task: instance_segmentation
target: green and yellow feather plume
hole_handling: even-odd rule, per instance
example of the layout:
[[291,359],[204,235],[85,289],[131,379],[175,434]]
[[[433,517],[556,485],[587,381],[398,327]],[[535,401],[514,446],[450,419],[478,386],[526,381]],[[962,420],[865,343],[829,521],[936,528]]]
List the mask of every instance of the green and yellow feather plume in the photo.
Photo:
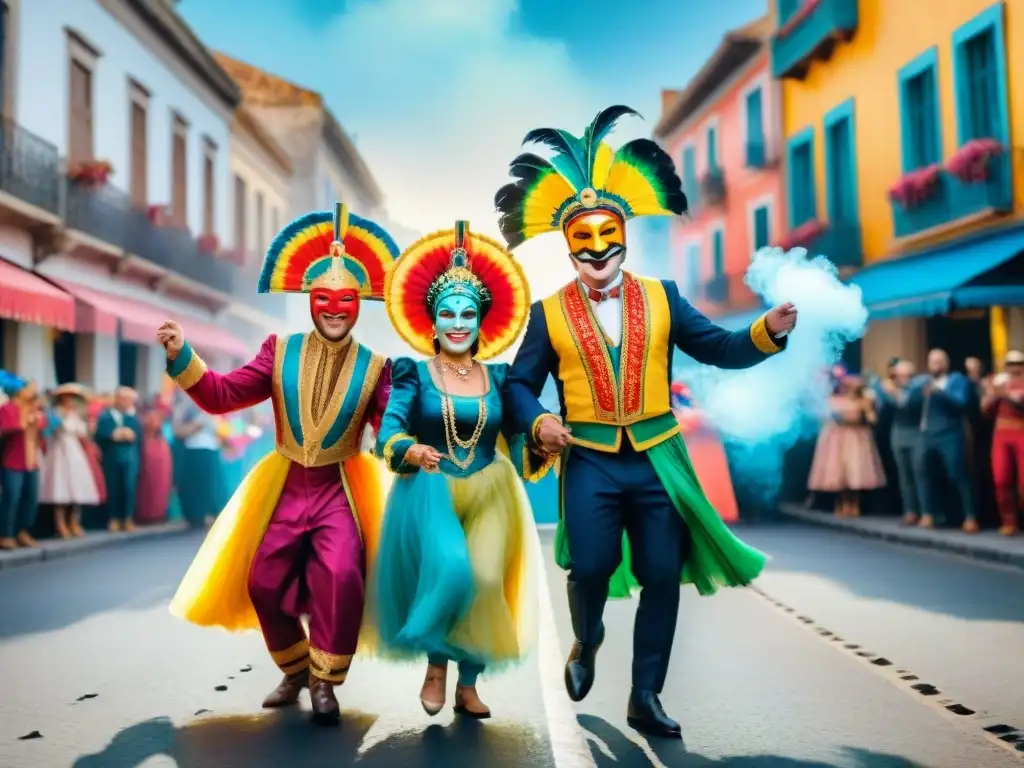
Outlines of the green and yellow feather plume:
[[604,140],[622,116],[639,114],[629,107],[618,105],[601,110],[579,139],[564,130],[546,128],[531,130],[524,139],[524,144],[537,143],[547,146],[554,153],[549,160],[531,152],[518,155],[509,166],[514,181],[502,187],[495,196],[495,205],[500,215],[499,227],[510,249],[539,234],[559,230],[577,214],[594,208],[612,210],[625,220],[638,216],[683,214],[687,209],[687,202],[671,159],[656,143],[648,139],[632,140],[615,152]]

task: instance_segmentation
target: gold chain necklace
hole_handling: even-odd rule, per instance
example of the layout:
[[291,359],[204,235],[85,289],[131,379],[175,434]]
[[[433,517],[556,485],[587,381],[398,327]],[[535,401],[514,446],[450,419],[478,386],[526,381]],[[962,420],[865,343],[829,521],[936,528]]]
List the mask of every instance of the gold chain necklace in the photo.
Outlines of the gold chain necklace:
[[[457,422],[454,403],[444,384],[442,367],[439,360],[435,359],[435,366],[438,372],[440,381],[442,414],[449,460],[460,469],[464,471],[471,466],[475,457],[475,449],[485,427],[487,418],[487,410],[485,397],[481,396],[478,400],[478,419],[470,439],[464,441],[458,437]],[[456,455],[455,445],[468,451],[465,459],[459,459]]]
[[438,357],[437,360],[463,381],[467,380],[474,368],[476,361],[471,359],[468,367],[464,365],[452,362]]

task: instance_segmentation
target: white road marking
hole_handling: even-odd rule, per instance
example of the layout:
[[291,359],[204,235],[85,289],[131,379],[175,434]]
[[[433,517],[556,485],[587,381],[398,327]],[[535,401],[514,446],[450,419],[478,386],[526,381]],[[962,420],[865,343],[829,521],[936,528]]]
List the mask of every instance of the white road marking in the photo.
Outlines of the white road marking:
[[[838,635],[792,607],[774,598],[755,586],[751,586],[748,591],[763,598],[775,611],[803,628],[840,653],[866,666],[877,676],[885,680],[917,701],[923,706],[955,726],[959,730],[971,736],[981,735],[989,743],[1013,754],[1024,762],[1024,752],[1017,749],[1017,743],[1005,741],[999,738],[1007,733],[994,733],[985,729],[996,726],[1009,725],[1024,729],[1024,724],[1004,719],[964,704],[916,675],[906,667],[857,643],[856,639]],[[937,691],[932,695],[923,695],[914,686],[928,685]],[[957,714],[954,710],[960,708],[973,710],[973,714]],[[1017,734],[1024,742],[1024,731],[1018,730]],[[888,663],[875,663],[880,660]]]
[[535,535],[540,620],[538,631],[538,663],[543,703],[548,721],[552,752],[556,768],[596,768],[596,762],[563,685],[564,653],[559,639],[551,596],[548,587],[544,554],[539,535]]

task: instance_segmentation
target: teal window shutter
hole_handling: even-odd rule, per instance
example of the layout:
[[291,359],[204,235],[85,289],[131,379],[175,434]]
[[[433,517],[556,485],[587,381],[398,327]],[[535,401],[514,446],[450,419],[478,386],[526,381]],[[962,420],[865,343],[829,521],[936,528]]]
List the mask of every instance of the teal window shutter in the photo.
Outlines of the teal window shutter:
[[963,25],[953,33],[955,93],[959,144],[963,144],[973,139],[992,138],[1008,145],[1010,141],[1009,103],[1005,20],[1004,15],[1008,12],[1007,3],[997,2]]
[[699,244],[693,244],[688,246],[686,260],[687,290],[691,293],[695,293],[699,291],[701,282],[701,253]]
[[898,74],[901,130],[901,165],[903,174],[941,161],[941,129],[937,83],[937,48],[932,47],[903,67]]
[[720,229],[713,232],[713,268],[715,277],[720,277],[725,274],[724,232]]
[[791,169],[792,177],[791,181],[794,201],[793,212],[793,220],[794,226],[798,226],[815,218],[814,182],[813,173],[812,144],[808,141],[798,146],[793,152]]
[[756,168],[763,167],[765,160],[763,113],[763,100],[762,89],[759,87],[747,95],[746,102],[747,128],[747,166]]
[[761,206],[754,210],[754,219],[753,248],[755,252],[769,245],[770,237],[770,229],[769,208],[766,206]]
[[851,166],[851,127],[849,118],[843,118],[830,125],[826,136],[827,148],[827,162],[829,174],[828,183],[828,213],[830,221],[834,223],[853,221],[855,192],[853,185],[853,170]]
[[684,147],[682,164],[683,168],[682,179],[685,194],[691,209],[695,208],[698,202],[698,185],[696,171],[696,163],[695,150],[693,146]]
[[714,170],[718,168],[717,157],[718,153],[717,140],[717,132],[715,127],[709,127],[707,133],[707,164],[708,170]]

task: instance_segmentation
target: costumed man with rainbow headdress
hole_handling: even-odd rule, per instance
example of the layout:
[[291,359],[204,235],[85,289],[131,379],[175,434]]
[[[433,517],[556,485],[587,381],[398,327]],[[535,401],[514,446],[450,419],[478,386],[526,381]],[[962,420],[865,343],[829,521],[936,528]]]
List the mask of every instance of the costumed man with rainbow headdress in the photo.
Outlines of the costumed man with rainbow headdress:
[[[352,214],[340,203],[333,212],[315,212],[301,217],[280,231],[268,250],[259,284],[260,293],[308,293],[314,329],[307,333],[268,337],[251,363],[224,375],[211,372],[186,340],[178,324],[164,323],[157,338],[167,349],[169,375],[205,411],[223,415],[271,399],[276,419],[276,449],[252,469],[214,524],[172,602],[171,612],[193,623],[236,631],[259,627],[284,679],[263,703],[266,708],[293,704],[307,684],[316,722],[337,723],[340,711],[333,688],[345,680],[360,637],[367,570],[371,568],[380,528],[383,496],[380,461],[359,449],[366,427],[377,430],[390,392],[390,363],[351,337],[362,300],[382,300],[386,275],[399,251],[392,238],[376,224]],[[309,616],[308,638],[300,619]]]
[[420,698],[426,712],[434,716],[444,707],[449,661],[458,664],[455,713],[479,720],[491,715],[476,691],[477,677],[486,667],[491,670],[518,662],[528,653],[535,628],[535,595],[528,580],[534,572],[528,554],[535,537],[529,502],[508,452],[515,447],[525,479],[538,480],[550,469],[553,459],[526,451],[525,439],[514,434],[515,418],[505,402],[508,364],[481,364],[506,350],[522,333],[530,304],[528,283],[518,263],[497,241],[469,231],[468,223],[460,220],[453,229],[431,234],[409,247],[397,261],[389,277],[386,299],[388,314],[398,334],[426,360],[394,359],[393,388],[378,437],[378,450],[397,477],[390,492],[368,610],[385,656],[428,661]]
[[[500,228],[511,249],[541,233],[562,230],[579,278],[532,306],[526,333],[508,378],[510,401],[535,449],[562,456],[560,515],[555,544],[557,563],[568,573],[568,599],[575,639],[564,672],[569,697],[582,701],[594,683],[596,654],[606,634],[602,618],[607,597],[626,597],[637,583],[641,589],[634,631],[632,685],[626,717],[631,727],[651,735],[680,738],[680,726],[665,713],[658,698],[665,681],[677,618],[681,582],[692,582],[701,594],[713,594],[719,586],[746,585],[760,573],[767,558],[735,537],[708,502],[690,463],[670,401],[671,360],[676,347],[701,363],[724,368],[747,368],[782,350],[785,334],[795,326],[796,310],[792,305],[777,306],[746,329],[732,333],[718,327],[682,298],[675,284],[624,272],[626,221],[639,216],[684,214],[688,205],[670,158],[650,139],[636,139],[613,151],[604,140],[621,116],[638,114],[626,106],[613,106],[599,113],[580,139],[561,129],[531,130],[523,142],[544,144],[554,152],[550,160],[529,152],[513,159],[510,173],[516,180],[496,194]],[[556,381],[562,413],[548,413],[537,400],[549,375]]]

